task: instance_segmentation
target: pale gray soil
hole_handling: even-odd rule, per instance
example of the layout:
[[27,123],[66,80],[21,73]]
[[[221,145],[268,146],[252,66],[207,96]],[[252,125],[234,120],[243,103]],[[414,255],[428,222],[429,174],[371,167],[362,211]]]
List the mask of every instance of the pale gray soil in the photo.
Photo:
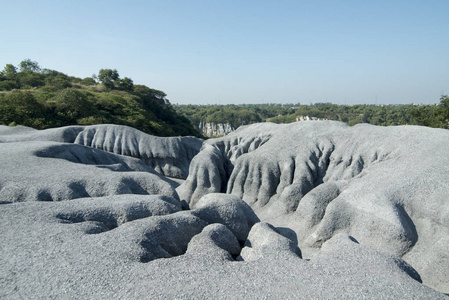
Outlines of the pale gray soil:
[[310,122],[282,125],[265,123],[244,127],[225,137],[206,141],[194,138],[157,138],[128,127],[111,125],[75,126],[39,131],[23,127],[0,127],[0,299],[205,299],[448,299],[449,286],[449,131],[410,126],[384,128],[366,125],[350,127],[338,122]]

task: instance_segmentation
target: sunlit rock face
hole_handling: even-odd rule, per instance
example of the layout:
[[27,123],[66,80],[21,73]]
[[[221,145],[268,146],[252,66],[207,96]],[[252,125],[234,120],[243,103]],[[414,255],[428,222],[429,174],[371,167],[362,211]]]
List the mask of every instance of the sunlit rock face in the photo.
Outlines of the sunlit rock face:
[[219,137],[224,136],[234,131],[236,129],[229,123],[225,123],[205,122],[200,122],[199,126],[198,127],[200,132],[203,136],[210,137]]
[[402,257],[417,269],[426,283],[438,288],[447,289],[449,276],[448,240],[449,226],[449,146],[449,131],[415,126],[383,127],[360,125],[349,127],[343,123],[328,121],[310,121],[279,125],[270,123],[256,124],[240,128],[226,137],[206,141],[201,151],[192,161],[189,177],[178,189],[181,199],[185,200],[194,208],[199,198],[208,193],[221,192],[238,196],[250,205],[261,219],[276,226],[290,228],[296,233],[299,247],[305,257],[311,257],[321,248],[322,244],[337,234],[343,232],[352,236],[362,244]]
[[385,128],[365,125],[350,127],[338,122],[312,121],[285,125],[257,124],[241,128],[225,137],[206,141],[194,138],[161,138],[150,136],[129,127],[112,125],[74,126],[39,131],[23,127],[0,127],[0,299],[132,299],[153,298],[280,299],[381,298],[404,299],[445,299],[448,291],[449,166],[448,131],[409,126]]
[[200,149],[204,140],[194,137],[163,137],[151,136],[131,127],[107,124],[105,125],[79,126],[69,126],[38,131],[27,127],[21,127],[11,128],[4,126],[0,126],[0,143],[5,143],[25,141],[50,141],[62,143],[71,143],[89,147],[125,156],[138,158],[153,169],[158,173],[168,177],[184,179],[187,177],[190,162]]
[[321,118],[305,115],[299,115],[296,117],[296,121],[309,121],[326,120]]

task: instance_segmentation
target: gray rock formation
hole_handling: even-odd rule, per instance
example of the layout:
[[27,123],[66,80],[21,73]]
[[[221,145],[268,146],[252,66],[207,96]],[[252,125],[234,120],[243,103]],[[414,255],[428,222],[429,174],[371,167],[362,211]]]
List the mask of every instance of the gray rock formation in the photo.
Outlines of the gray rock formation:
[[85,197],[96,197],[120,194],[160,194],[179,198],[174,188],[176,184],[171,180],[160,175],[139,159],[119,155],[75,144],[39,141],[28,141],[30,142],[0,143],[1,170],[0,183],[0,200],[4,202],[39,201],[59,201]]
[[204,122],[200,122],[198,128],[200,132],[203,136],[210,137],[219,137],[224,136],[234,131],[235,129],[230,123],[226,123]]
[[224,194],[208,194],[200,199],[193,214],[210,223],[220,223],[226,225],[235,236],[239,242],[244,243],[252,226],[259,221],[259,219],[248,205],[238,197]]
[[279,125],[264,123],[242,127],[225,137],[206,141],[201,152],[193,159],[188,179],[177,190],[181,198],[195,208],[198,200],[205,194],[215,192],[232,194],[241,198],[250,205],[261,219],[274,225],[293,229],[297,235],[299,247],[305,257],[312,257],[326,241],[341,232],[351,235],[364,245],[402,257],[417,269],[425,283],[438,289],[449,292],[449,194],[449,150],[447,146],[449,131],[415,126],[379,127],[368,125],[348,126],[342,123],[327,121],[313,121]]
[[260,259],[270,259],[274,258],[279,259],[280,257],[284,258],[295,257],[301,257],[301,251],[292,240],[283,236],[271,225],[267,223],[259,222],[253,226],[244,247],[241,251],[240,256],[242,260],[249,261]]
[[49,141],[65,143],[73,143],[98,149],[117,154],[138,158],[147,164],[160,174],[168,177],[185,179],[187,176],[190,162],[200,149],[203,142],[203,140],[193,137],[157,137],[146,134],[136,129],[125,126],[105,124],[107,125],[79,126],[70,126],[39,131],[24,127],[9,127],[0,125],[0,143],[16,142],[23,141]]
[[[231,230],[223,224],[212,223],[199,217],[197,210],[180,211],[179,200],[165,196],[137,195],[119,195],[97,198],[84,198],[58,202],[25,202],[0,205],[0,241],[0,298],[5,299],[62,299],[102,299],[183,298],[245,299],[276,298],[281,299],[380,298],[403,299],[445,299],[444,295],[420,283],[419,275],[401,259],[355,243],[354,239],[339,235],[324,243],[321,252],[309,261],[302,260],[297,254],[298,249],[286,238],[278,234],[274,228],[264,223],[257,223],[249,233],[249,238],[241,252],[248,260],[233,260],[240,252],[241,247]],[[218,216],[217,220],[232,220],[223,206],[213,204],[208,207],[211,216]],[[209,199],[224,204],[224,199]],[[252,223],[250,215],[246,223]]]
[[323,119],[316,117],[313,116],[311,117],[307,115],[300,115],[296,116],[296,121],[309,121],[313,120],[314,121],[322,120],[326,120],[328,119]]
[[239,255],[241,248],[235,236],[227,226],[219,223],[212,223],[214,224],[207,225],[200,234],[194,236],[189,242],[186,254],[199,256],[202,260],[208,255],[207,259],[224,259],[229,261],[233,260],[233,256]]
[[[369,126],[348,127],[337,122],[305,122],[291,125],[260,124],[242,128],[226,137],[205,142],[200,152],[192,159],[202,141],[188,138],[168,139],[151,137],[130,128],[110,125],[62,128],[38,131],[24,127],[10,128],[0,126],[0,299],[190,299],[194,298],[235,299],[348,299],[375,298],[398,299],[448,299],[445,295],[426,285],[446,292],[448,277],[448,168],[447,131],[414,127],[381,128]],[[182,177],[188,165],[191,173],[182,185],[163,175]]]

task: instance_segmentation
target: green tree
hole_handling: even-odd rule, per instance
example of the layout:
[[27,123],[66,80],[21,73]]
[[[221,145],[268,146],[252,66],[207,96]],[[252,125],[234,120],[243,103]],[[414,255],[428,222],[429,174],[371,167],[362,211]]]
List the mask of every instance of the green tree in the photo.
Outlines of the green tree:
[[92,110],[92,106],[88,100],[88,96],[79,90],[72,88],[68,88],[59,92],[55,99],[56,111],[58,115],[63,121],[63,125],[76,124],[76,119],[87,117]]
[[12,80],[0,80],[0,91],[8,91],[19,88],[19,86],[16,81]]
[[[187,119],[178,116],[168,101],[164,92],[139,85],[135,86],[132,80],[127,77],[120,79],[117,70],[107,69],[100,70],[100,77],[107,91],[100,91],[97,87],[86,87],[97,83],[97,76],[82,78],[67,75],[57,71],[48,69],[41,69],[37,63],[27,59],[20,63],[20,69],[18,73],[13,65],[8,64],[0,73],[0,91],[7,91],[0,93],[0,124],[9,125],[24,125],[40,129],[65,125],[88,124],[103,124],[108,123],[126,125],[136,128],[150,134],[165,136],[190,135],[200,135]],[[12,89],[22,89],[18,91],[7,92]],[[26,91],[32,87],[40,88]]]
[[114,83],[118,81],[119,79],[119,74],[117,70],[115,68],[114,70],[110,69],[101,69],[99,72],[98,76],[98,80],[104,85],[107,90],[111,90],[115,88]]
[[132,91],[134,86],[133,82],[130,78],[126,77],[123,77],[125,78],[119,80],[119,88],[126,91]]
[[17,70],[15,66],[11,64],[7,64],[2,72],[0,72],[0,91],[8,91],[14,89],[19,88],[19,86],[17,80]]
[[142,96],[147,97],[145,96],[150,96],[152,95],[151,90],[150,88],[144,85],[134,85],[134,92],[137,94],[142,97]]
[[66,74],[56,71],[47,69],[43,69],[42,74],[44,74],[45,78],[45,82],[47,86],[51,87],[55,90],[61,90],[71,86],[70,80],[68,76]]
[[24,71],[28,70],[34,72],[40,72],[41,70],[41,69],[38,63],[29,59],[26,59],[21,62],[20,63],[20,71]]
[[155,89],[151,89],[151,92],[154,97],[160,100],[164,100],[165,102],[165,97],[167,96],[163,91]]
[[40,119],[43,119],[43,111],[44,109],[42,105],[38,103],[34,96],[28,92],[14,91],[7,94],[0,99],[0,124],[8,125],[12,123],[20,125],[31,126],[39,128],[41,123]]
[[17,79],[19,83],[21,88],[39,87],[45,85],[45,75],[29,70],[25,70],[18,73],[17,74]]
[[442,95],[440,99],[440,105],[439,103],[440,108],[440,112],[443,120],[442,125],[443,128],[449,129],[449,95]]
[[17,74],[17,70],[15,66],[11,64],[7,64],[4,69],[3,73],[6,78],[10,80],[13,79],[15,79]]

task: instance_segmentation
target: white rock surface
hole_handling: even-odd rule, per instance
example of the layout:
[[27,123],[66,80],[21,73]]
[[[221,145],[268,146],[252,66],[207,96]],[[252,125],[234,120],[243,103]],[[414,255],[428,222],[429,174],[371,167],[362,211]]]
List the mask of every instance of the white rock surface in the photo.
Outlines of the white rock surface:
[[206,141],[201,151],[192,161],[188,178],[177,190],[181,198],[195,208],[198,201],[204,194],[218,192],[232,194],[241,198],[252,207],[260,219],[276,226],[289,228],[295,231],[300,249],[305,257],[312,257],[320,248],[322,244],[342,231],[356,238],[361,244],[402,257],[418,270],[425,283],[438,289],[449,292],[449,242],[449,131],[415,126],[379,127],[368,125],[349,127],[343,123],[328,121],[311,121],[280,125],[264,123],[242,127],[225,137]]
[[27,127],[9,127],[0,125],[0,143],[26,141],[49,141],[78,144],[102,150],[113,153],[132,157],[140,159],[161,174],[169,177],[185,179],[188,175],[189,165],[193,157],[197,154],[201,147],[203,140],[195,137],[162,137],[152,136],[130,127],[118,125],[105,124],[103,125],[81,126],[69,126],[38,131]]
[[[244,128],[225,138],[207,141],[198,155],[189,163],[199,139],[159,140],[120,126],[69,127],[40,131],[22,127],[14,128],[0,127],[0,299],[205,299],[447,299],[448,265],[448,166],[447,131],[417,127],[382,128],[367,126],[348,127],[337,122],[304,122],[290,125],[260,124]],[[190,164],[190,174],[186,182],[177,188],[178,183],[164,176],[180,174]],[[155,171],[142,155],[151,152],[160,170]],[[169,166],[164,169],[164,158]]]
[[0,179],[0,200],[6,202],[37,201],[58,201],[86,197],[95,197],[119,194],[160,194],[178,198],[173,182],[157,173],[144,163],[137,159],[118,155],[80,145],[54,142],[31,141],[27,142],[0,143],[1,174]]
[[253,226],[244,247],[243,247],[240,255],[242,260],[249,261],[260,259],[265,259],[285,257],[287,258],[292,257],[301,257],[300,249],[297,246],[292,240],[282,236],[271,224],[260,222]]
[[[194,215],[195,211],[180,211],[175,199],[167,197],[144,195],[121,195],[102,198],[84,198],[58,202],[26,202],[0,205],[0,238],[2,242],[0,252],[0,299],[106,299],[179,298],[256,299],[265,298],[288,299],[382,298],[389,299],[445,299],[444,295],[420,283],[418,274],[400,259],[354,243],[348,238],[331,239],[323,245],[323,251],[309,261],[303,260],[286,246],[290,243],[282,236],[273,231],[264,237],[263,230],[272,230],[267,224],[258,225],[250,235],[250,240],[262,255],[253,260],[237,262],[233,259],[240,247],[232,232],[224,225],[210,224]],[[277,249],[282,251],[278,256]]]
[[234,131],[235,129],[230,123],[226,123],[204,122],[200,122],[198,128],[200,132],[203,136],[210,137],[220,137],[228,134]]

